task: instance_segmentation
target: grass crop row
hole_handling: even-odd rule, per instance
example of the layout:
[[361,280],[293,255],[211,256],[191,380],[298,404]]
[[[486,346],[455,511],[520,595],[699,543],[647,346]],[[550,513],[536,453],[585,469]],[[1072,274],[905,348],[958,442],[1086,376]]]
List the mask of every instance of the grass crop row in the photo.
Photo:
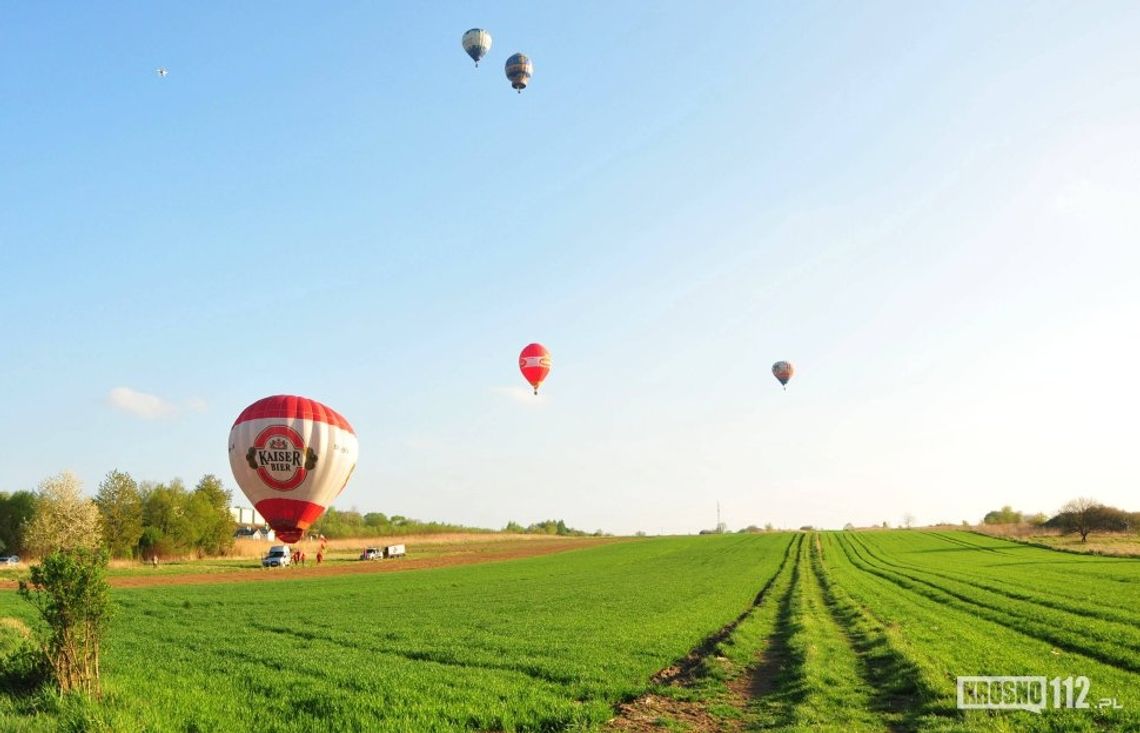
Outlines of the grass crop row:
[[905,570],[873,548],[873,542],[853,534],[851,541],[859,545],[862,558],[874,571],[915,592],[922,593],[948,604],[968,609],[977,615],[1030,634],[1059,647],[1095,657],[1107,663],[1135,672],[1140,672],[1140,626],[1072,612],[1019,599],[984,589],[973,583],[938,576],[920,569]]
[[[1013,711],[967,713],[951,728],[955,730],[1000,731],[1048,731],[1139,730],[1140,722],[1140,676],[1082,653],[1057,650],[1052,644],[1027,631],[1015,619],[980,616],[977,607],[949,602],[925,586],[912,584],[874,565],[852,533],[823,537],[833,582],[894,638],[894,643],[919,670],[935,698],[927,708],[948,716],[954,714],[956,695],[955,679],[960,675],[1041,675],[1049,678],[1087,675],[1093,684],[1090,698],[1115,697],[1123,709],[1047,710],[1042,715]],[[969,563],[974,556],[966,555],[961,562]]]

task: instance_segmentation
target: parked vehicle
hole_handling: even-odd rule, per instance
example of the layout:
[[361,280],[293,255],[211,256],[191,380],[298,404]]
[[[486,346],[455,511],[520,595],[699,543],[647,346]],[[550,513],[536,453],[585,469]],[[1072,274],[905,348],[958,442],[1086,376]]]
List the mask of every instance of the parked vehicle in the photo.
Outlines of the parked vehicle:
[[383,558],[383,553],[380,548],[372,547],[368,547],[360,554],[360,560],[374,560]]
[[21,562],[19,556],[13,555],[9,556],[0,556],[0,565],[17,565]]
[[263,567],[284,567],[290,564],[291,555],[289,547],[285,545],[272,546],[261,562]]
[[399,544],[385,547],[383,553],[383,558],[391,558],[402,557],[406,555],[406,550],[405,545]]

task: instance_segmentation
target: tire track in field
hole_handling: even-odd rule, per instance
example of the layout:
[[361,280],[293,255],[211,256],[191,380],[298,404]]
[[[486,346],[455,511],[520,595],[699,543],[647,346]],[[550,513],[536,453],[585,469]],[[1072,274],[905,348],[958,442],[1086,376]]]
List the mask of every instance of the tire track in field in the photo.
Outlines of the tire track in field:
[[696,670],[706,658],[712,654],[755,609],[763,603],[775,582],[783,573],[790,560],[792,544],[798,544],[794,541],[789,541],[780,564],[776,571],[758,592],[750,605],[731,622],[707,637],[683,657],[653,676],[650,681],[656,684],[668,684],[676,680],[683,681],[692,678]]
[[820,562],[821,548],[818,534],[812,534],[807,552],[798,552],[793,578],[773,641],[783,638],[787,651],[787,658],[770,693],[752,702],[759,729],[784,728],[852,727],[858,730],[895,730],[877,702],[880,693],[875,679],[869,675],[857,647],[857,640],[829,608]]
[[1117,653],[1110,649],[1086,646],[1059,634],[1050,627],[1042,625],[1029,617],[995,608],[975,600],[965,595],[941,587],[936,584],[876,565],[874,561],[863,556],[874,557],[862,543],[852,538],[853,564],[861,570],[875,575],[905,590],[966,611],[995,623],[1010,631],[1098,661],[1107,665],[1130,672],[1140,672],[1140,657],[1127,653]]
[[962,539],[950,536],[940,532],[923,532],[922,534],[929,536],[933,536],[952,544],[960,546],[964,549],[985,551],[1005,555],[1015,555],[1014,550],[997,547],[972,543]]
[[885,715],[889,729],[896,733],[915,731],[920,728],[922,717],[945,712],[938,709],[939,691],[926,682],[916,663],[905,653],[892,644],[885,625],[861,604],[854,600],[830,574],[821,546],[820,551],[813,561],[822,586],[825,602],[834,620],[846,633],[859,657],[862,667],[862,676],[873,689],[873,707]]
[[[637,731],[659,731],[664,720],[683,726],[685,730],[708,731],[739,730],[740,718],[727,720],[711,713],[707,701],[680,699],[676,696],[658,694],[652,690],[635,699],[617,704],[615,708],[615,717],[606,725],[606,730]],[[694,688],[713,667],[713,663],[725,660],[717,654],[719,647],[729,639],[740,625],[760,608],[768,605],[772,590],[793,564],[792,549],[796,547],[797,557],[804,538],[800,535],[789,540],[779,566],[758,592],[750,605],[734,620],[706,638],[683,657],[654,675],[650,680],[656,689],[662,688],[679,689]],[[738,690],[730,690],[738,699],[722,700],[719,702],[743,710],[747,697]]]
[[[1009,590],[980,580],[978,575],[958,574],[952,571],[931,569],[914,563],[881,559],[884,564],[902,570],[908,570],[958,583],[974,586],[983,590],[1018,601],[1035,605],[1061,612],[1085,617],[1096,620],[1121,624],[1129,628],[1135,628],[1140,621],[1136,615],[1129,615],[1121,612],[1119,608],[1097,605],[1095,609],[1074,605],[1088,600],[1062,594],[1057,594],[1068,600],[1068,603],[1049,599],[1031,594],[1028,590]],[[922,533],[937,536],[937,533]],[[979,546],[973,546],[977,549],[986,549]]]
[[772,634],[766,639],[755,661],[746,672],[746,690],[748,699],[758,698],[773,691],[775,680],[786,664],[788,653],[786,641],[790,635],[791,609],[791,600],[799,579],[799,560],[803,542],[803,534],[796,541],[796,556],[791,566],[791,576],[787,588],[779,599],[775,627]]
[[[874,551],[867,542],[862,542],[866,554],[888,572],[894,572],[903,577],[972,604],[988,609],[995,613],[1008,615],[1027,623],[1038,623],[1041,619],[1040,613],[1054,613],[1058,615],[1063,627],[1068,627],[1069,616],[1083,616],[1104,625],[1103,629],[1084,630],[1086,636],[1114,647],[1123,645],[1140,657],[1140,638],[1136,634],[1137,619],[1133,616],[1121,621],[1062,606],[1052,606],[1031,597],[1023,600],[1003,591],[991,590],[984,584],[943,574],[917,566],[890,560]],[[928,576],[939,577],[947,581],[1009,598],[1018,602],[1007,605],[998,605],[964,591],[955,590],[927,580]],[[1132,640],[1121,640],[1122,635],[1132,635]],[[1034,613],[1034,607],[1047,610]],[[1112,628],[1114,623],[1121,628]]]
[[295,639],[311,646],[318,642],[341,648],[366,650],[370,653],[402,658],[409,661],[430,663],[448,667],[478,669],[514,673],[539,681],[564,686],[572,685],[578,678],[572,674],[559,674],[538,665],[502,663],[459,659],[452,651],[435,651],[413,650],[380,644],[363,644],[351,638],[339,638],[310,631],[254,621],[250,623],[250,627],[264,632]]

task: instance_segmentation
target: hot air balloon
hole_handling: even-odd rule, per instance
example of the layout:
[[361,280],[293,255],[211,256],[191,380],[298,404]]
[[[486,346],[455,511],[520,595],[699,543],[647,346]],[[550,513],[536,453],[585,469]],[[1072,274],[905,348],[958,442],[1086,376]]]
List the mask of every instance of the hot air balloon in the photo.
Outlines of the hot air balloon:
[[788,382],[794,374],[794,367],[790,362],[784,361],[779,361],[772,365],[772,373],[783,386],[785,390]]
[[464,50],[474,61],[477,68],[479,62],[489,51],[492,45],[492,38],[489,32],[480,28],[472,28],[463,34],[461,43]]
[[295,543],[345,487],[356,465],[358,453],[358,441],[353,429],[341,415],[321,403],[300,396],[276,395],[255,402],[241,412],[230,431],[229,456],[232,471],[239,486],[283,542]]
[[519,357],[519,367],[524,377],[531,385],[536,396],[540,386],[546,378],[551,368],[551,359],[549,351],[539,343],[531,343],[522,350]]
[[533,65],[527,56],[521,53],[516,53],[508,58],[505,65],[505,71],[507,78],[511,81],[512,88],[516,89],[519,93],[528,85],[533,73]]

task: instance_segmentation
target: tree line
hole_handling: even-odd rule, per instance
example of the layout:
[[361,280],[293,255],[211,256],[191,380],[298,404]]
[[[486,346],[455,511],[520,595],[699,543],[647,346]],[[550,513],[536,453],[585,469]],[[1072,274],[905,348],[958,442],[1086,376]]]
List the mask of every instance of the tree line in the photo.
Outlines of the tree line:
[[[111,557],[145,559],[190,555],[205,556],[223,555],[232,549],[236,527],[230,509],[232,495],[215,475],[205,475],[191,490],[178,478],[167,482],[137,481],[128,473],[115,469],[105,476],[92,500],[82,496],[79,479],[67,472],[44,480],[35,491],[0,492],[0,554],[27,554],[42,556],[58,545],[58,538],[42,528],[50,526],[89,525],[88,534],[101,536],[100,544]],[[433,521],[424,521],[400,515],[329,508],[313,525],[310,531],[330,539],[416,534],[463,533],[492,533],[497,530]],[[568,526],[562,519],[551,519],[524,526],[511,520],[501,532],[569,536],[603,535],[601,530],[591,533]],[[64,509],[58,501],[44,501],[63,486],[81,502]]]
[[567,526],[563,519],[550,519],[524,526],[516,522],[510,520],[503,531],[507,533],[552,535],[561,536],[602,536],[606,533],[599,529],[592,533]]
[[424,521],[399,515],[389,516],[380,512],[361,513],[355,510],[338,510],[331,507],[310,527],[310,533],[322,535],[329,539],[373,537],[408,534],[434,534],[458,532],[467,533],[492,532],[491,530],[433,521]]
[[[98,543],[114,558],[146,558],[193,554],[200,556],[225,554],[232,546],[235,526],[230,511],[231,494],[216,476],[207,474],[190,490],[177,478],[165,483],[136,480],[128,473],[113,469],[101,482],[93,499],[82,497],[80,481],[68,471],[44,480],[35,491],[0,492],[0,553],[42,555],[61,547],[60,532],[66,532],[69,537],[90,536],[100,538]],[[75,501],[60,501],[65,495]]]
[[1093,498],[1077,498],[1067,503],[1052,518],[1042,513],[1032,515],[1014,510],[1008,505],[987,513],[983,519],[983,524],[992,525],[1028,524],[1035,527],[1060,530],[1064,534],[1079,534],[1082,541],[1086,541],[1089,534],[1093,532],[1117,532],[1140,531],[1140,512],[1132,512],[1105,505]]
[[[380,512],[361,513],[355,510],[339,510],[330,507],[312,526],[310,532],[330,539],[375,537],[414,534],[465,533],[493,533],[497,530],[433,521],[424,521],[400,515],[389,516]],[[586,536],[592,534],[567,526],[564,521],[551,519],[524,526],[511,520],[501,531],[508,533],[556,535],[561,536]],[[593,535],[600,536],[603,532],[599,530]]]

